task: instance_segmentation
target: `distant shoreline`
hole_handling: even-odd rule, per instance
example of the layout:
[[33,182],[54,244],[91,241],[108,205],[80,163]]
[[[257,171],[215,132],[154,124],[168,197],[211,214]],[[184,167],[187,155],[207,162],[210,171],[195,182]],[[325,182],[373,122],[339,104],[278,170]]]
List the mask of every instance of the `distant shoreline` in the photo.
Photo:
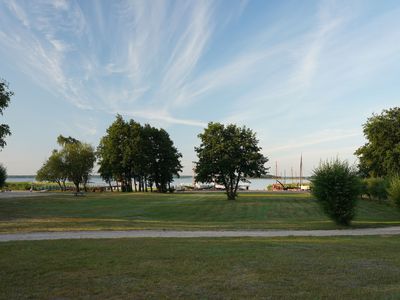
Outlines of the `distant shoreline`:
[[[270,175],[265,175],[267,176],[255,177],[248,177],[248,179],[275,179],[282,180],[284,179],[289,180],[294,179],[298,179],[301,177],[288,177],[290,176],[284,177],[277,177]],[[8,175],[8,178],[34,178],[37,176],[35,175]],[[193,175],[181,175],[178,177],[173,177],[176,178],[193,178]],[[102,177],[98,174],[94,175],[90,176],[92,177],[100,178]],[[307,180],[311,178],[311,176],[303,176],[302,178]]]

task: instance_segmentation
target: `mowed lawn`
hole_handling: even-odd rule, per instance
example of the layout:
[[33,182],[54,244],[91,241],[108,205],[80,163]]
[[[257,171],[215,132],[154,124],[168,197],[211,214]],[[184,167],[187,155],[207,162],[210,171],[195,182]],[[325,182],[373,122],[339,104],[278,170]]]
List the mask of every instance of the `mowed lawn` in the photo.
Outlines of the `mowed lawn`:
[[0,299],[192,299],[388,299],[400,299],[400,238],[393,236],[375,237],[269,238],[162,239],[74,240],[10,242],[0,244]]
[[[153,229],[202,230],[241,229],[333,229],[338,227],[324,215],[317,203],[309,194],[242,193],[236,201],[227,201],[225,195],[221,193],[168,194],[146,193],[133,193],[129,194],[117,193],[94,193],[81,197],[75,197],[70,194],[13,199],[0,199],[0,232],[56,231],[75,230],[108,230]],[[352,227],[372,227],[400,225],[400,213],[393,205],[366,200],[360,200],[357,209],[357,215],[353,223]]]

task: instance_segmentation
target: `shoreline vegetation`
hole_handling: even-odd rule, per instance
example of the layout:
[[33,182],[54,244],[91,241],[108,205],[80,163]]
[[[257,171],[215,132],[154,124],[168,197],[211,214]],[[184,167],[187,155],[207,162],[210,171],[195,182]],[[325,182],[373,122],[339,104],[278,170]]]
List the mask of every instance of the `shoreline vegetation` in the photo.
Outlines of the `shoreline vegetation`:
[[[55,191],[60,190],[60,186],[56,183],[47,181],[37,181],[35,175],[10,175],[4,186],[2,190],[7,191],[11,190],[20,191],[28,191],[32,189],[34,191],[44,191],[42,190]],[[266,180],[278,180],[284,183],[285,186],[289,189],[294,189],[299,186],[300,177],[284,177],[286,178],[271,176],[263,176],[261,177],[245,178],[245,182],[241,186],[240,190],[261,191],[267,191],[278,190],[282,186],[276,182],[266,181],[263,186],[259,181]],[[190,175],[184,175],[173,178],[174,182],[170,183],[172,187],[179,191],[188,190],[219,190],[223,188],[219,186],[213,188],[211,184],[197,183],[193,186],[194,177]],[[92,175],[88,182],[89,191],[108,191],[108,183],[104,181],[100,175]],[[71,191],[74,187],[73,182],[66,181],[66,190]],[[309,183],[310,177],[302,177],[303,181],[307,186]],[[250,182],[253,180],[258,180],[255,182]],[[116,182],[112,185],[116,186]],[[275,184],[277,188],[274,188]]]
[[[285,176],[265,175],[264,176],[256,177],[246,177],[246,179],[280,179],[293,180],[291,179],[297,180],[295,179],[299,180],[300,178],[299,176],[295,176],[293,177],[289,176],[283,177]],[[34,178],[37,176],[35,175],[8,175],[9,178]],[[172,177],[175,179],[178,178],[191,178],[195,177],[192,175],[180,175],[179,177],[177,176]],[[101,178],[101,175],[99,174],[94,174],[90,176],[93,178]],[[306,179],[307,180],[311,179],[311,176],[302,176],[302,179]]]

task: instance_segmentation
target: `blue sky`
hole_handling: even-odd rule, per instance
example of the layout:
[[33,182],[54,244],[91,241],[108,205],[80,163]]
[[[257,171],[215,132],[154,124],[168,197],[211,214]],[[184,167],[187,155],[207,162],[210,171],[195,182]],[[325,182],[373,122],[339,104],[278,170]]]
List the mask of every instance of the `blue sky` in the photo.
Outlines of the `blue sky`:
[[7,168],[9,174],[34,174],[56,145],[58,134],[70,135],[96,146],[117,113],[137,121],[166,129],[183,155],[184,174],[191,174],[192,161],[196,159],[194,148],[199,142],[197,136],[209,121],[246,125],[256,132],[273,174],[277,160],[280,174],[290,174],[291,167],[297,173],[301,152],[306,175],[322,160],[338,156],[355,163],[354,151],[365,142],[362,133],[362,125],[371,114],[400,104],[400,1],[241,1],[237,0],[221,1],[84,1],[40,0],[34,1],[0,0],[0,76],[8,81],[15,94],[2,119],[10,125],[13,135],[7,138],[8,145],[0,154],[0,160]]

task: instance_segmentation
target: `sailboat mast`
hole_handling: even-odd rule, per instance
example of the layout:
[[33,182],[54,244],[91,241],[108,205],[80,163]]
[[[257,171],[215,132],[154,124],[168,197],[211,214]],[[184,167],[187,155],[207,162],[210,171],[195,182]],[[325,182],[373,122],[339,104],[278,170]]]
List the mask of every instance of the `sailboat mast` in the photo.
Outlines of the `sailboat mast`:
[[293,166],[291,167],[291,171],[292,185],[294,182],[294,178],[293,175],[294,177],[293,172]]
[[303,172],[302,168],[303,168],[302,158],[302,154],[301,153],[300,164],[300,189],[302,185],[302,178]]

